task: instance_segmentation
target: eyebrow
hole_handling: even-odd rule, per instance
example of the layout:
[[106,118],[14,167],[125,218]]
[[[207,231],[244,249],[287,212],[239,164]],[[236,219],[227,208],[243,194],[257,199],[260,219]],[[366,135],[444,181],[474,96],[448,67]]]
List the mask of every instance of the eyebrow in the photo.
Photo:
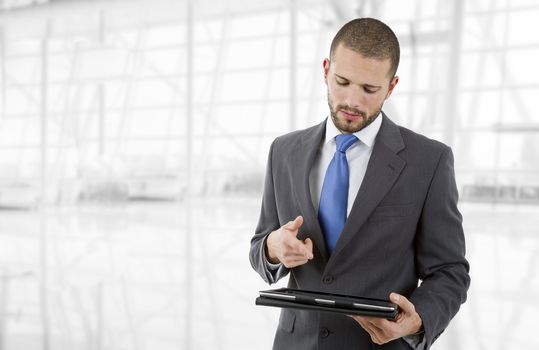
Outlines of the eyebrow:
[[[369,84],[360,84],[361,86],[373,89],[378,89],[382,87],[380,86]],[[336,73],[333,74],[338,78],[341,79],[348,81],[351,81],[345,77],[342,76]]]

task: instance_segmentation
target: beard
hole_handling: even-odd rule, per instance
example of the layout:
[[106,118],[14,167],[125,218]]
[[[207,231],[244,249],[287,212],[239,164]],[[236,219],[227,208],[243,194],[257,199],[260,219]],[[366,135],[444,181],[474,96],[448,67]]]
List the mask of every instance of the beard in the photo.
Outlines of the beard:
[[[355,108],[352,108],[345,105],[340,105],[334,106],[328,93],[327,99],[330,111],[330,115],[334,124],[341,132],[346,133],[354,133],[359,131],[363,129],[372,123],[377,117],[380,114],[383,104],[378,107],[372,114],[368,115],[366,113]],[[336,115],[340,111],[344,111],[352,113],[361,117],[359,120],[353,121],[345,119],[341,119]]]

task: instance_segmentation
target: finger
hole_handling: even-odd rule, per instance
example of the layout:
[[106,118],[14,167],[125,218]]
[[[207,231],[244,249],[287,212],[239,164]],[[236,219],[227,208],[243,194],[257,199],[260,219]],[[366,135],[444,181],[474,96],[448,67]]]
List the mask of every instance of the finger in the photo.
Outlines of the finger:
[[288,268],[292,268],[306,264],[309,260],[307,259],[287,259],[283,260],[283,265]]
[[303,223],[303,218],[302,216],[298,216],[292,221],[290,221],[286,224],[284,226],[285,229],[292,232],[296,231],[295,233],[297,236],[297,231],[301,226]]
[[381,344],[383,343],[382,336],[383,332],[364,317],[354,317],[354,318],[360,325],[369,335],[370,336],[372,341],[377,344]]
[[307,258],[309,259],[313,259],[313,243],[311,239],[309,238],[308,238],[304,240],[304,246],[307,254]]
[[304,251],[292,250],[287,250],[282,253],[282,257],[285,259],[289,260],[293,259],[298,260],[308,259],[303,252]]
[[375,328],[374,328],[370,322],[369,322],[367,317],[359,316],[352,316],[357,323],[359,323],[362,327],[363,328],[370,333],[371,332],[373,332]]
[[289,247],[289,251],[294,254],[300,255],[308,259],[312,256],[312,249],[311,247],[311,252],[306,246],[305,242],[291,237],[290,238],[287,242],[287,243]]
[[361,321],[368,327],[377,333],[383,333],[384,331],[384,329],[383,325],[380,324],[377,319],[365,318],[365,319]]
[[371,327],[375,330],[378,335],[378,339],[384,343],[399,338],[407,333],[402,333],[402,325],[397,322],[388,320],[386,319],[378,318],[369,320]]
[[377,344],[383,344],[391,340],[391,338],[387,333],[385,328],[376,322],[370,320],[366,320],[365,322],[364,329],[368,329],[368,333],[371,335],[371,339]]
[[403,335],[416,333],[420,331],[423,327],[422,320],[420,316],[417,312],[413,303],[405,297],[396,293],[390,293],[390,300],[399,306],[400,310],[399,314],[396,320],[392,323],[395,327],[399,326],[399,329],[394,328],[395,331],[399,331]]
[[369,317],[361,316],[357,316],[353,318],[361,325],[364,330],[368,332],[374,342],[378,344],[383,344],[396,338],[394,335],[393,322],[384,319],[378,318]]
[[402,312],[407,313],[413,313],[415,312],[415,308],[413,304],[405,297],[397,293],[391,293],[390,295],[390,299],[393,303],[397,304],[402,311]]

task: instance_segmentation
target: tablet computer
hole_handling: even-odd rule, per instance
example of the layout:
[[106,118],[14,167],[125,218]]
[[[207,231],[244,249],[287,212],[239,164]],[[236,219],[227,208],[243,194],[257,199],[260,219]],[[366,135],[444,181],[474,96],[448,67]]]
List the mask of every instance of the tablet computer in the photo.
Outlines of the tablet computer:
[[280,289],[264,290],[259,292],[259,296],[256,300],[254,304],[259,305],[310,310],[340,313],[351,315],[359,315],[385,318],[393,321],[398,316],[398,306],[386,300],[337,294],[287,288],[278,288]]

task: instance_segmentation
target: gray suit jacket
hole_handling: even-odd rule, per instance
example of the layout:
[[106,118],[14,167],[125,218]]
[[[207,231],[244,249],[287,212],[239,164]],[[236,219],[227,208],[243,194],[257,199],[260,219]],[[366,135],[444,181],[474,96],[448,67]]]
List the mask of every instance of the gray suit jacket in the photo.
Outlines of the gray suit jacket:
[[[311,198],[309,187],[309,173],[325,134],[325,122],[307,129],[290,133],[276,139],[270,148],[261,212],[255,234],[251,241],[250,260],[254,269],[268,282],[273,271],[268,270],[265,260],[264,246],[267,235],[298,215],[305,217],[298,238],[312,238],[314,259],[306,264],[273,276],[275,281],[290,273],[288,287],[386,299],[392,291],[409,297],[422,319],[428,348],[443,331],[465,300],[470,281],[468,263],[465,257],[465,243],[461,216],[457,208],[458,195],[455,181],[451,148],[396,125],[383,114],[383,122],[375,143],[365,176],[334,252],[329,256]],[[402,338],[381,346],[372,343],[367,333],[352,319],[344,315],[282,309],[273,349],[340,349],[410,349]]]

